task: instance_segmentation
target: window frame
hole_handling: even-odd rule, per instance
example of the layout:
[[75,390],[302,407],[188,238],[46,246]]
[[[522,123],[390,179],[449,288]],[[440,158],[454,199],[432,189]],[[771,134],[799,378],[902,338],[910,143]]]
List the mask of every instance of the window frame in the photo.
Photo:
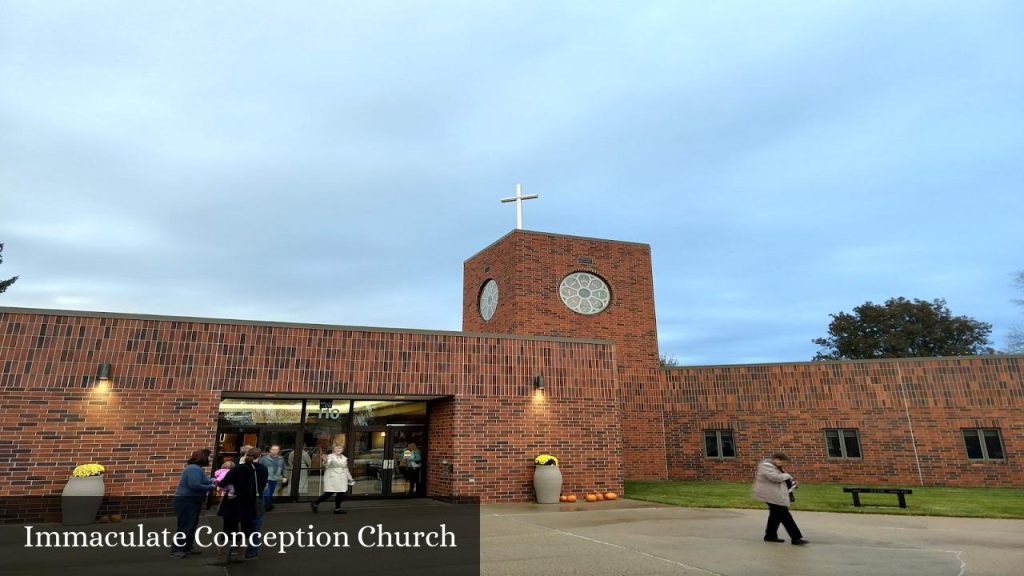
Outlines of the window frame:
[[[716,429],[707,429],[703,430],[702,437],[705,455],[705,458],[717,460],[728,460],[737,458],[737,453],[734,429],[718,428]],[[723,455],[722,433],[729,433],[732,443],[733,451],[733,455],[729,456]],[[714,433],[718,456],[713,456],[708,453],[707,447],[708,433]]]
[[[968,462],[1004,462],[1007,460],[1006,455],[1006,448],[1002,437],[1000,428],[960,428],[960,436]],[[994,458],[989,456],[984,434],[987,431],[995,431],[1003,456],[1000,458]],[[982,458],[971,458],[967,445],[967,432],[972,432],[979,441],[982,454]]]
[[[863,446],[859,432],[859,428],[824,428],[822,430],[825,447],[826,457],[831,460],[863,460],[864,456]],[[846,432],[852,431],[856,440],[860,456],[848,456],[846,444]],[[828,433],[833,431],[837,433],[839,441],[840,452],[840,456],[834,456],[830,453]]]

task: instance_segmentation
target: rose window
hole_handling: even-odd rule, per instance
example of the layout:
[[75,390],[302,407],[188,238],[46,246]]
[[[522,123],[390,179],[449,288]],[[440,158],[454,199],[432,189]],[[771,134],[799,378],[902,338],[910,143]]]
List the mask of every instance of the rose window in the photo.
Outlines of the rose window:
[[598,276],[585,272],[577,272],[567,276],[562,280],[559,291],[562,301],[571,309],[582,314],[593,315],[601,312],[609,305],[611,295],[609,285]]

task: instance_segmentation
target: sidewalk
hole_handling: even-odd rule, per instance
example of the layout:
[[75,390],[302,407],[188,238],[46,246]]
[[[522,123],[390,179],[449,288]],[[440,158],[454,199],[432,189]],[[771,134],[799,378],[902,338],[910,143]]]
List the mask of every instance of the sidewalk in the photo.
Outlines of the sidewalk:
[[1024,521],[800,512],[793,514],[810,544],[803,547],[762,542],[767,511],[751,510],[682,508],[628,500],[579,505],[487,505],[482,507],[482,574],[490,576],[520,574],[665,575],[796,576],[900,576],[904,575],[939,576],[1002,576],[1024,573]]

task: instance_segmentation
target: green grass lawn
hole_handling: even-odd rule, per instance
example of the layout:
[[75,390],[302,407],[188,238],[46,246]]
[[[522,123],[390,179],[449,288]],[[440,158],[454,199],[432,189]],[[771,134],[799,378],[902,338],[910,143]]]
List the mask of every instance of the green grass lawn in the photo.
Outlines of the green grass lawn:
[[[851,495],[843,492],[840,484],[801,484],[796,492],[797,500],[791,508],[795,511],[814,511],[887,514],[1003,518],[1024,518],[1024,488],[960,488],[905,486],[885,486],[912,489],[914,493],[906,496],[908,509],[898,508],[897,496],[893,494],[860,494],[862,507],[853,507]],[[765,508],[764,504],[751,498],[751,483],[712,481],[626,481],[625,493],[627,498],[691,507],[716,508]]]

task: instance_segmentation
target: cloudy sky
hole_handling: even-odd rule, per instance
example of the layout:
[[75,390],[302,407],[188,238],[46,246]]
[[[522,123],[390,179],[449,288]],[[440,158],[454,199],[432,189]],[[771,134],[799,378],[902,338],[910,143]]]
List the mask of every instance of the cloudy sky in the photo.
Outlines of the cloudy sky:
[[514,227],[514,209],[498,202],[519,182],[542,198],[524,206],[527,229],[651,243],[653,252],[661,349],[686,364],[808,360],[816,350],[810,339],[826,334],[829,314],[888,297],[946,298],[951,311],[991,323],[997,348],[1022,314],[1014,305],[1013,271],[1024,268],[1024,34],[1021,2],[726,2],[686,1],[610,3],[530,2],[41,2],[4,0],[0,16],[0,241],[6,244],[0,276],[22,276],[0,299],[1,305],[433,329],[461,329],[461,262]]

